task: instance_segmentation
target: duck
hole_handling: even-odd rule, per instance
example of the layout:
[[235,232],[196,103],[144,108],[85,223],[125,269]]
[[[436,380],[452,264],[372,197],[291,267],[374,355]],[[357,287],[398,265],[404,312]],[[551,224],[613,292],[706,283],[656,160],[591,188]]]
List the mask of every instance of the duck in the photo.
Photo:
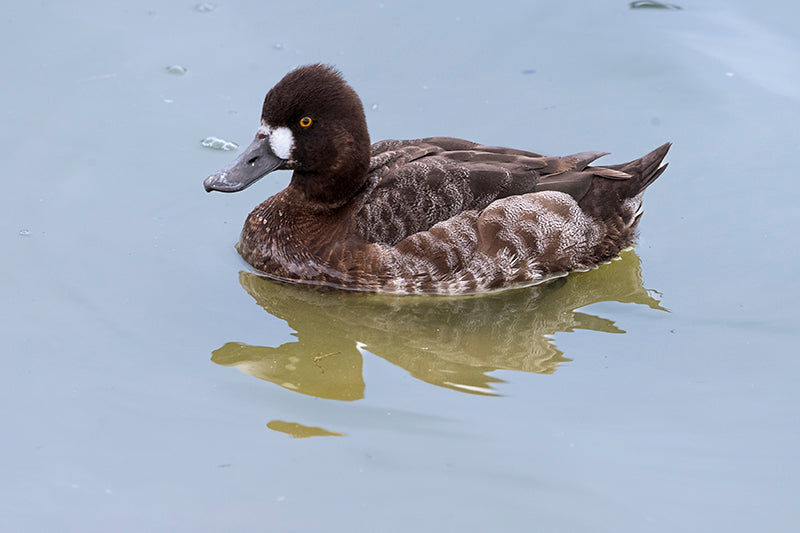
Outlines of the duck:
[[238,192],[275,170],[292,170],[289,186],[256,206],[245,220],[237,248],[243,259],[260,275],[280,281],[349,290],[396,294],[469,295],[533,285],[576,271],[587,271],[611,260],[633,245],[642,213],[642,194],[668,167],[663,161],[672,143],[666,143],[636,161],[606,166],[591,165],[607,152],[593,151],[564,156],[546,156],[523,150],[486,145],[447,136],[405,140],[384,140],[371,144],[361,99],[334,66],[312,63],[290,71],[266,94],[255,138],[231,164],[204,179],[205,191]]

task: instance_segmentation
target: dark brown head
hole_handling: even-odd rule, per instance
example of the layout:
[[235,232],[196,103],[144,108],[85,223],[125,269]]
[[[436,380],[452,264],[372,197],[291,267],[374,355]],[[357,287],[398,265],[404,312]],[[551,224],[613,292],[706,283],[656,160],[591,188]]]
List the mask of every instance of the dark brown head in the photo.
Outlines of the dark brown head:
[[365,182],[369,164],[370,144],[363,107],[357,94],[332,67],[318,64],[301,67],[289,73],[268,92],[263,105],[261,124],[253,142],[232,165],[207,178],[204,183],[207,191],[216,190],[227,192],[241,190],[273,170],[284,169],[294,170],[290,188],[305,200],[333,208],[343,205],[353,197]]

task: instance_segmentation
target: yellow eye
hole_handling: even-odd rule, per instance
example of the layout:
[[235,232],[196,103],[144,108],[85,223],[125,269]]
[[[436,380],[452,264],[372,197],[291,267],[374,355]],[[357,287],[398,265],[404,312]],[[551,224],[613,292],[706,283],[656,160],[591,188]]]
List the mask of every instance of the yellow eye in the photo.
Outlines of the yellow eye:
[[299,123],[301,127],[305,128],[309,127],[312,123],[312,119],[307,116],[300,119]]

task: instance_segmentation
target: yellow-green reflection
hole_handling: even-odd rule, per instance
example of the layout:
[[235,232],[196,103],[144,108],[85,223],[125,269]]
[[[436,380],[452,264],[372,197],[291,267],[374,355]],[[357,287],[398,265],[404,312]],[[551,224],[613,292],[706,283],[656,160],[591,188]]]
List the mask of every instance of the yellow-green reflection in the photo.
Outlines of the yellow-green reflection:
[[334,432],[319,427],[307,426],[297,423],[278,420],[268,422],[267,427],[275,431],[281,432],[290,435],[294,438],[306,438],[320,436],[344,436],[347,434]]
[[340,400],[355,400],[363,397],[362,357],[358,345],[409,372],[416,378],[440,386],[477,394],[495,394],[490,384],[499,380],[486,374],[501,369],[541,373],[555,373],[559,363],[570,360],[554,345],[553,334],[580,329],[624,334],[611,320],[575,311],[590,304],[606,301],[633,302],[660,309],[659,302],[642,287],[639,258],[629,249],[619,259],[590,272],[576,273],[540,286],[470,297],[393,296],[348,292],[276,282],[245,272],[240,273],[240,284],[269,313],[284,320],[296,331],[297,341],[274,347],[253,346],[231,342],[213,352],[212,360],[219,364],[233,366],[253,376],[304,394]]

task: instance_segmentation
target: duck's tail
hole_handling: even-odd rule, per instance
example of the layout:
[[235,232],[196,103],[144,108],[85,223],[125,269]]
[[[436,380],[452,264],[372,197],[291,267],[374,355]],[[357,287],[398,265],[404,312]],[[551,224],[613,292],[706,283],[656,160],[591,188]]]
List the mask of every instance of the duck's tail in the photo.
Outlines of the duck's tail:
[[627,195],[629,197],[634,197],[639,195],[665,171],[668,165],[667,163],[661,164],[671,146],[671,142],[667,142],[641,158],[625,163],[618,165],[614,165],[609,167],[626,173],[632,176],[630,183],[630,188]]

